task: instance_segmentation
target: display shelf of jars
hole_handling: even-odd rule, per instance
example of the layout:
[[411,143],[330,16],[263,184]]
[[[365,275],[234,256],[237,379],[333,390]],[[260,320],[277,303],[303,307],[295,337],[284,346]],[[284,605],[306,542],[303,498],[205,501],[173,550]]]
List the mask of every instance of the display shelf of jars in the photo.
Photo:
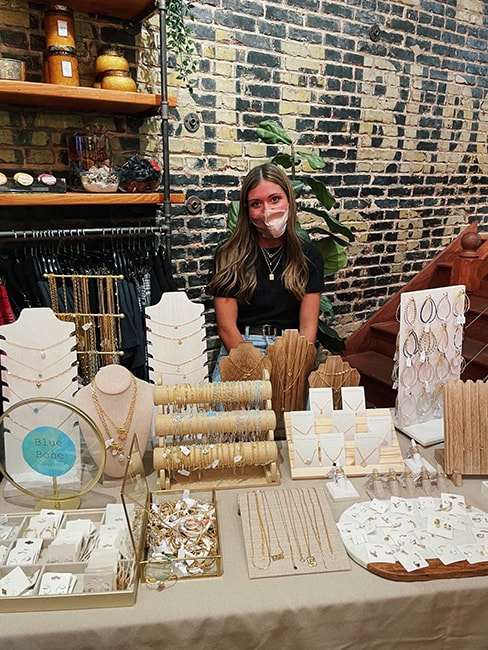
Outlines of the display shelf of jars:
[[[156,115],[160,107],[161,101],[161,95],[136,92],[115,91],[84,86],[73,86],[23,81],[0,80],[0,103],[30,106],[48,106],[53,109],[67,109],[79,111],[93,111],[101,113],[114,112],[112,113]],[[176,98],[172,96],[167,100],[170,107],[176,107]]]
[[[55,193],[26,193],[7,194],[0,194],[0,206],[35,206],[40,204],[45,205],[59,205],[63,206],[70,205],[111,205],[118,204],[122,205],[133,204],[141,205],[146,204],[162,204],[164,201],[164,193],[103,193],[71,192],[55,194]],[[170,198],[171,204],[182,204],[185,200],[184,194],[180,193],[171,193]]]
[[[69,5],[73,10],[88,13],[103,14],[103,15],[116,17],[136,23],[153,13],[157,9],[153,0],[125,0],[121,3],[120,0],[70,0]],[[52,4],[52,0],[40,0],[45,4]]]

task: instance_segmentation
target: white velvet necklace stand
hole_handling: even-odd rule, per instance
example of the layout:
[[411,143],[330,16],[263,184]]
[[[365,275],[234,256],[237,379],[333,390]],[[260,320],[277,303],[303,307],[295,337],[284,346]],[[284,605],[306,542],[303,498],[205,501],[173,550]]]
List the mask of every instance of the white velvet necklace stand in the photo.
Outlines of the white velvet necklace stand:
[[[122,479],[126,470],[128,456],[133,436],[137,437],[139,449],[143,452],[151,435],[154,409],[153,387],[149,383],[133,377],[132,373],[123,366],[116,364],[111,364],[101,368],[92,380],[99,402],[104,414],[103,421],[94,401],[92,384],[86,386],[79,390],[75,397],[75,404],[93,420],[100,430],[107,446],[107,454],[104,477],[110,479]],[[133,416],[128,426],[127,434],[124,444],[123,460],[119,459],[119,454],[111,454],[110,439],[117,441],[119,436],[115,426],[122,427],[127,417],[134,395],[133,382],[135,378],[135,402]]]

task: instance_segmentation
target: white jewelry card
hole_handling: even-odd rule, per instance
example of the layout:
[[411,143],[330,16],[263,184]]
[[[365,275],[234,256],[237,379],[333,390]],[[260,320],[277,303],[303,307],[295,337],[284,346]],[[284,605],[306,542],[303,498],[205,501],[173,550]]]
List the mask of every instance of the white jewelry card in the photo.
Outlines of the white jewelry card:
[[372,435],[376,435],[378,438],[380,446],[391,446],[392,442],[392,418],[390,413],[386,413],[384,414],[379,414],[367,415],[367,425],[368,433]]
[[355,434],[354,440],[355,444],[355,463],[364,467],[371,465],[375,465],[380,463],[380,453],[379,440],[377,436],[368,433],[366,434]]
[[353,441],[356,433],[356,417],[354,411],[334,410],[332,414],[332,433],[343,433],[345,441]]
[[366,407],[364,387],[362,386],[349,386],[345,387],[341,387],[342,410],[352,412],[356,415],[364,415],[366,411]]
[[316,418],[328,418],[332,417],[333,405],[333,391],[331,387],[313,387],[309,389],[309,399],[310,409],[314,414]]
[[76,576],[70,573],[65,573],[47,572],[43,574],[39,588],[39,595],[63,595],[72,593],[74,587],[76,583]]
[[42,539],[18,538],[14,546],[11,550],[6,561],[6,565],[10,566],[15,565],[30,565],[35,564],[39,556],[42,546]]
[[315,439],[316,435],[315,426],[315,417],[313,411],[290,411],[290,417],[292,433],[292,437],[294,441],[305,438],[311,439],[311,438]]
[[293,448],[294,458],[294,467],[319,467],[318,452],[318,442],[317,437],[310,439],[305,438],[301,439],[295,439]]
[[346,464],[345,441],[344,434],[340,433],[330,433],[326,434],[318,434],[319,458],[319,464],[328,467],[339,467]]
[[0,579],[0,596],[13,597],[19,596],[27,590],[31,586],[31,582],[20,566],[17,566],[6,575]]

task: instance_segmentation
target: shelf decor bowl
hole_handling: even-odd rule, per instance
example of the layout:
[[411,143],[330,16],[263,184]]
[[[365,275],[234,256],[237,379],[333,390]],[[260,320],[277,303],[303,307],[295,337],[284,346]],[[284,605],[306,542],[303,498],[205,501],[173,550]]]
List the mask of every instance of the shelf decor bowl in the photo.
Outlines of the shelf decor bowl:
[[139,153],[130,153],[126,155],[122,154],[114,158],[115,167],[116,167],[119,179],[119,190],[124,192],[133,193],[156,192],[160,186],[162,173],[161,165],[155,157],[149,154]]

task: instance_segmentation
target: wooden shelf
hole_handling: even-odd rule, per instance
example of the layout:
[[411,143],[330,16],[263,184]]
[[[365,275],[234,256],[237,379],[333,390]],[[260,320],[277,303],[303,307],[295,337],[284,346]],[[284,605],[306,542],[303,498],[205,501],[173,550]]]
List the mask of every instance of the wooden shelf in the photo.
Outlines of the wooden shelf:
[[[0,206],[41,206],[49,205],[53,206],[58,205],[62,206],[71,205],[124,205],[133,204],[137,205],[160,204],[164,202],[164,193],[85,193],[81,192],[51,193],[22,193],[10,194],[8,193],[0,194]],[[180,193],[171,193],[170,198],[172,204],[182,204],[185,200],[184,194]]]
[[[156,11],[154,0],[67,0],[66,4],[70,6],[75,11],[86,13],[94,13],[124,19],[133,22],[137,22],[155,12]],[[53,4],[53,0],[40,0],[44,4]]]
[[[34,106],[40,106],[44,108],[65,109],[81,111],[94,111],[102,113],[145,114],[156,114],[160,106],[161,99],[160,95],[131,92],[114,91],[82,86],[71,86],[30,82],[0,80],[0,103]],[[170,97],[168,102],[171,107],[176,106],[176,97]]]

